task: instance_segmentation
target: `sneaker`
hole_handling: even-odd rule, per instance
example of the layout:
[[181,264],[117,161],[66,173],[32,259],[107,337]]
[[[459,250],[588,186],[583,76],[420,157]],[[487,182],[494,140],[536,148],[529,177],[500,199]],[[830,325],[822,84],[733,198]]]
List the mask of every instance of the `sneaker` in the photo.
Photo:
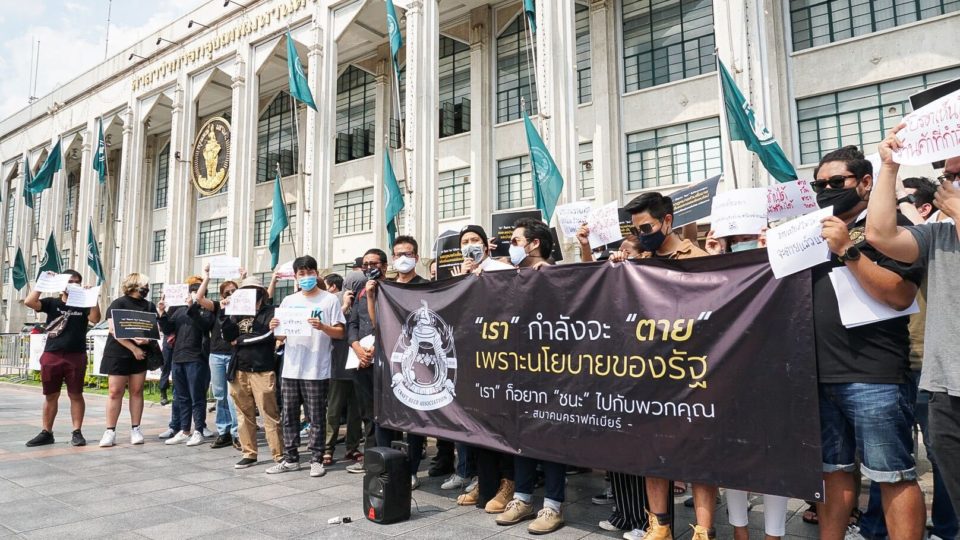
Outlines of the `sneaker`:
[[230,434],[218,435],[216,439],[211,445],[211,448],[216,449],[223,448],[231,446],[233,442],[233,438]]
[[235,464],[234,469],[243,469],[248,468],[257,464],[258,460],[255,458],[243,458]]
[[290,462],[283,460],[265,470],[266,474],[278,474],[280,473],[296,471],[300,469],[300,465],[299,462]]
[[487,502],[484,508],[485,512],[489,514],[499,514],[504,512],[508,506],[508,503],[513,500],[515,485],[514,481],[503,478],[497,492],[494,497]]
[[513,499],[507,505],[504,511],[495,520],[498,525],[508,526],[517,524],[525,520],[534,518],[534,513],[532,504],[526,503],[518,499]]
[[551,533],[563,527],[564,521],[561,513],[559,513],[550,508],[543,508],[538,512],[537,517],[528,527],[528,533],[538,535]]
[[[566,470],[566,475],[575,475],[583,473],[589,473],[593,469],[582,467],[568,466]],[[562,523],[562,517],[561,520]]]
[[478,487],[478,477],[474,476],[471,481],[466,487],[463,491],[468,492],[472,491]]
[[116,430],[106,429],[99,443],[99,447],[111,447],[115,445],[116,435]]
[[859,526],[854,525],[848,525],[844,538],[844,540],[865,540],[863,536],[861,535]]
[[72,432],[71,443],[72,446],[86,446],[86,440],[79,429]]
[[615,526],[609,520],[604,520],[599,522],[598,526],[603,530],[608,531],[615,531],[619,530],[619,527]]
[[196,430],[201,432],[203,438],[212,438],[218,436],[218,432],[211,431],[205,427],[200,430]]
[[214,412],[216,409],[216,405],[214,404],[210,405],[209,404],[207,411],[210,412]]
[[191,436],[186,434],[182,431],[178,431],[176,435],[167,439],[164,444],[169,445],[173,445],[185,443],[189,440]]
[[639,529],[634,529],[624,533],[622,537],[625,540],[643,540],[646,534],[646,531]]
[[597,495],[593,496],[591,500],[594,505],[605,505],[614,504],[614,498],[611,487],[607,487],[605,491]]
[[414,474],[412,475],[411,476],[411,491],[416,490],[419,486],[420,488],[420,481],[418,477]]
[[241,451],[242,451],[242,447],[240,441],[238,437],[232,437],[232,445],[236,450]]
[[158,438],[162,440],[171,438],[172,437],[177,434],[178,430],[175,430],[171,428],[169,428],[157,436],[159,437]]
[[648,512],[648,527],[644,534],[645,540],[673,540],[672,532],[670,526],[666,524],[660,524],[656,515]]
[[39,434],[27,442],[26,445],[28,447],[32,447],[45,445],[54,444],[55,440],[52,432],[42,430]]
[[323,464],[319,462],[314,462],[310,464],[310,476],[315,478],[324,476],[326,473],[326,471]]
[[349,473],[358,474],[365,474],[366,470],[362,461],[355,463],[348,466],[344,469]]
[[169,404],[170,402],[166,391],[162,391],[164,392],[161,392],[161,398],[160,402],[161,406],[165,406]]
[[456,474],[451,474],[441,485],[441,489],[446,490],[459,489],[463,487],[466,480],[462,477]]
[[477,506],[479,499],[479,490],[478,486],[477,486],[467,492],[462,494],[458,497],[456,502],[460,506]]
[[189,436],[189,440],[186,442],[186,446],[196,446],[200,445],[204,443],[204,437],[200,430],[194,430],[192,434]]
[[140,445],[144,444],[144,437],[140,427],[139,426],[131,428],[130,433],[130,441],[132,445]]
[[693,530],[693,534],[690,540],[711,540],[708,529],[702,526],[698,525],[691,525]]

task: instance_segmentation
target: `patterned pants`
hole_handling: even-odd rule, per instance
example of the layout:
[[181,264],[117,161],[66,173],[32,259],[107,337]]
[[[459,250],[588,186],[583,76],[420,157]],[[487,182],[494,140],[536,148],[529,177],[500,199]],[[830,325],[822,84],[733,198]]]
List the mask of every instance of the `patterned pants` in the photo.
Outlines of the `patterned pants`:
[[325,421],[329,380],[306,380],[282,378],[281,389],[283,405],[282,418],[285,460],[289,462],[299,462],[300,428],[300,418],[301,405],[306,420],[310,425],[308,432],[308,448],[312,454],[311,462],[321,462],[323,453]]
[[[623,530],[646,529],[648,524],[647,516],[646,489],[644,477],[616,472],[609,472],[611,486],[614,497],[614,506],[611,516],[607,519],[613,525]],[[671,481],[671,490],[673,485]]]

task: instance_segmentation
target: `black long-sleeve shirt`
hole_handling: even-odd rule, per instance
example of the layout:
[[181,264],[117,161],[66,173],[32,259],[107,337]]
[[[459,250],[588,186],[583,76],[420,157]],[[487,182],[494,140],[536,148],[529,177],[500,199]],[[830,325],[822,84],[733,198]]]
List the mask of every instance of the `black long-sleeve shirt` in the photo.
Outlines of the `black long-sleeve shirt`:
[[233,360],[237,370],[248,372],[264,372],[276,370],[277,362],[275,350],[275,337],[273,331],[269,327],[270,322],[274,317],[275,308],[266,304],[258,310],[255,316],[232,316],[224,318],[221,324],[223,339],[227,342],[236,342],[233,349]]
[[201,311],[198,304],[194,303],[190,307],[179,306],[169,309],[158,320],[161,331],[165,334],[175,333],[176,337],[173,353],[173,363],[206,362],[208,353],[209,334],[213,324],[213,318],[210,313]]

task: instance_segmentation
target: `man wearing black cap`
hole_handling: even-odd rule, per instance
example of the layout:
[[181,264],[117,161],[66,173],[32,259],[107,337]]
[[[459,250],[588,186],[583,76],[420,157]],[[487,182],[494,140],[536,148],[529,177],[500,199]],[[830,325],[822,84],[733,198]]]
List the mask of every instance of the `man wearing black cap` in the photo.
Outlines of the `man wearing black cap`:
[[490,257],[490,250],[487,236],[483,228],[478,225],[467,225],[460,230],[460,240],[461,250],[464,260],[459,273],[464,274],[471,272],[482,271],[509,270],[514,267]]

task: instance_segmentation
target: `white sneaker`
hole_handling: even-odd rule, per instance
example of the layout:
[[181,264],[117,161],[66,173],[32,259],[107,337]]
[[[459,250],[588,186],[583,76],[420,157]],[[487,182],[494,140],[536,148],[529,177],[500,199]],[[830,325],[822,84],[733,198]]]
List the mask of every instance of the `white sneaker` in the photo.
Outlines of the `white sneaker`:
[[196,446],[200,445],[204,443],[204,437],[200,430],[194,430],[190,436],[188,441],[186,442],[186,446]]
[[292,463],[283,460],[265,470],[265,474],[277,474],[287,472],[296,471],[300,469],[300,462]]
[[848,525],[844,538],[846,540],[864,540],[864,537],[861,535],[859,526],[853,525]]
[[616,531],[620,529],[607,520],[599,521],[599,528],[606,531]]
[[415,475],[411,475],[411,491],[416,490],[419,486],[420,488],[420,483],[419,478]]
[[168,439],[176,435],[177,431],[176,431],[171,428],[169,428],[157,436],[159,437],[158,438],[162,440],[164,439]]
[[115,445],[116,435],[115,430],[106,429],[99,443],[99,447],[111,447]]
[[200,431],[203,438],[210,438],[218,436],[218,432],[210,431],[205,426],[202,430],[198,430],[196,431]]
[[310,477],[321,477],[326,474],[326,470],[321,462],[313,462],[310,466]]
[[634,529],[631,531],[625,532],[622,537],[625,540],[642,540],[647,532],[642,529]]
[[177,434],[172,437],[167,439],[164,444],[168,445],[172,445],[181,444],[187,442],[190,438],[190,436],[186,434],[182,431],[178,431]]
[[441,489],[445,490],[449,490],[462,488],[466,479],[456,474],[451,474],[441,485]]
[[472,478],[470,482],[466,487],[464,491],[468,493],[473,491],[478,485],[478,476],[477,478],[476,476]]
[[132,445],[140,445],[144,444],[144,437],[140,427],[131,428],[130,435],[130,440]]

